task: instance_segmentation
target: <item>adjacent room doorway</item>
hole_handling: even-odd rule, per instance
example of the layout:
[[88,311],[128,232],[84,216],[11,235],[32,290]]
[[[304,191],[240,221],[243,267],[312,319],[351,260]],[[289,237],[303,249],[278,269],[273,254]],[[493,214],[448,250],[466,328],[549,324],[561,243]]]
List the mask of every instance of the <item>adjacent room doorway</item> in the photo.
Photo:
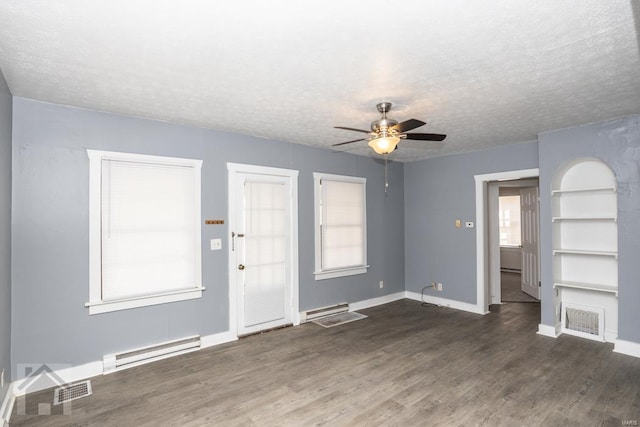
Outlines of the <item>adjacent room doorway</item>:
[[228,163],[229,177],[229,230],[230,234],[229,261],[230,330],[241,336],[291,324],[299,324],[297,225],[297,171],[257,166]]
[[498,304],[502,302],[538,302],[540,297],[539,264],[539,183],[537,179],[526,179],[493,181],[488,184],[487,207],[489,256],[488,263],[488,271],[490,287],[490,304]]
[[[477,274],[477,307],[479,312],[488,313],[489,305],[495,303],[500,303],[500,292],[495,289],[500,286],[500,247],[498,237],[498,185],[493,183],[528,178],[538,178],[540,170],[536,169],[518,170],[478,175],[474,175],[476,191],[476,248],[477,258],[476,262]],[[539,235],[537,228],[535,232],[536,240]],[[494,209],[493,221],[490,209]],[[526,280],[536,280],[532,276]],[[536,196],[535,205],[538,202]],[[536,274],[539,268],[535,268]]]

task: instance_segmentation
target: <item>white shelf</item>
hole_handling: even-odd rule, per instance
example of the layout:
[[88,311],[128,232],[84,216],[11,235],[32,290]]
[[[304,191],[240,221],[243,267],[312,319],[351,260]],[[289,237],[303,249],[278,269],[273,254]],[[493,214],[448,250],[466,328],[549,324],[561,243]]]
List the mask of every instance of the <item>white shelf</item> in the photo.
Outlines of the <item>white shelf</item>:
[[597,284],[578,282],[560,281],[554,283],[554,288],[559,287],[579,289],[609,293],[613,293],[617,298],[618,294],[618,289],[617,285],[611,285]]
[[556,195],[576,193],[586,193],[609,192],[616,192],[616,187],[612,187],[606,186],[608,187],[602,187],[582,188],[566,189],[562,189],[552,190],[552,195]]
[[563,249],[554,249],[553,252],[554,255],[559,254],[569,254],[580,255],[599,256],[603,256],[612,257],[617,259],[618,253],[614,251],[601,251],[585,250]]
[[617,222],[617,217],[607,216],[603,216],[581,217],[567,217],[559,216],[557,217],[552,217],[552,222],[567,221],[610,221]]

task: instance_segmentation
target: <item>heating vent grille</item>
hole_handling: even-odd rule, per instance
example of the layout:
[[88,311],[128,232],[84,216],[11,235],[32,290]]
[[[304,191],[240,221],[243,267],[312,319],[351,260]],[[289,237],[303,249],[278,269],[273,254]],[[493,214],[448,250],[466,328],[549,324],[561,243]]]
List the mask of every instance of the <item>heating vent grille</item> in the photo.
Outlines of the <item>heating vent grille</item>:
[[598,335],[599,314],[595,312],[572,308],[568,308],[566,316],[566,327],[569,329],[594,335]]
[[54,405],[58,405],[67,402],[81,398],[86,397],[92,394],[92,390],[90,380],[61,387],[54,389]]
[[349,303],[342,303],[342,304],[310,310],[303,313],[304,315],[302,319],[303,322],[306,322],[331,315],[347,312],[349,311]]
[[604,341],[604,310],[601,308],[587,307],[568,304],[564,304],[562,314],[562,331],[570,334],[600,341]]

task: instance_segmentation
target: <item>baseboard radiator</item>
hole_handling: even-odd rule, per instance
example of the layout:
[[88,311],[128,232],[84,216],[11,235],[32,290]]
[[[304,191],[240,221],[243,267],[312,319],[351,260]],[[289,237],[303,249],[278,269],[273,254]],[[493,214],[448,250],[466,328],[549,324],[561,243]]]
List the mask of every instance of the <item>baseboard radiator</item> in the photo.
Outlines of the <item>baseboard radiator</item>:
[[605,342],[604,329],[604,309],[597,307],[586,307],[586,306],[563,303],[562,305],[561,326],[562,332],[568,334],[598,341]]
[[199,335],[176,340],[165,342],[150,346],[110,355],[103,356],[104,372],[105,374],[140,365],[197,350],[201,349],[201,340]]
[[332,315],[343,313],[349,311],[349,303],[342,303],[336,305],[319,308],[310,310],[302,313],[301,322],[308,322],[320,318]]

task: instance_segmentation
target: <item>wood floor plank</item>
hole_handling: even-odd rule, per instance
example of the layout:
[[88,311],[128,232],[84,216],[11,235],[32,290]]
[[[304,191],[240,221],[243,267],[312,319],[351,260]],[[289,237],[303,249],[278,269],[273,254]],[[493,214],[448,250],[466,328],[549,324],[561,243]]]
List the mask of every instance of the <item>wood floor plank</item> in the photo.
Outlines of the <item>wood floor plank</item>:
[[553,340],[536,334],[540,314],[538,304],[505,304],[493,307],[491,313],[483,316],[444,308],[423,307],[415,301],[403,300],[363,311],[369,318],[327,329],[311,324],[276,330],[219,346],[92,379],[93,395],[73,402],[71,415],[61,415],[59,407],[49,416],[37,416],[37,404],[52,401],[52,390],[27,395],[27,415],[13,414],[10,425],[83,426],[193,426],[214,425],[218,426],[379,425],[418,426],[480,425],[485,426],[621,425],[622,420],[640,420],[640,359],[612,353],[612,346],[566,335]]

